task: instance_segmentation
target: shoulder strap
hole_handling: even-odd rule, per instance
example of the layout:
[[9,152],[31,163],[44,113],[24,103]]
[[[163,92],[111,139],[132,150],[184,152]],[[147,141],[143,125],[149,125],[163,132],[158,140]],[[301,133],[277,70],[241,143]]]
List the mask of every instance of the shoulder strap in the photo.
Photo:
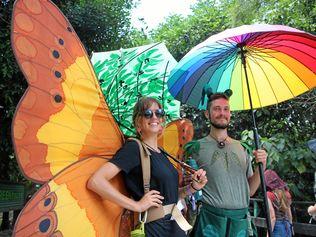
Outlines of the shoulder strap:
[[150,160],[150,153],[146,146],[144,146],[142,142],[139,139],[135,138],[128,138],[128,140],[136,141],[139,147],[141,162],[143,178],[144,193],[145,193],[149,192],[150,188],[150,179],[151,175]]
[[198,171],[192,167],[184,162],[180,160],[177,159],[171,155],[161,147],[159,147],[160,151],[167,157],[171,158],[174,162],[178,163],[181,167],[187,171],[192,174],[196,171]]

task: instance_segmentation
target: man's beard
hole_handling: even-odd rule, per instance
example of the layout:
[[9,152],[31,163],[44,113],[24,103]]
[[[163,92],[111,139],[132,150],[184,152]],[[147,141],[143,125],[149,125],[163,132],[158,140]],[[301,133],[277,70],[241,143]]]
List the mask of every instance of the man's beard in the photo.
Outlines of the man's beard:
[[211,125],[216,128],[219,129],[224,129],[228,128],[229,124],[228,123],[226,124],[220,124],[214,123],[211,121],[210,120]]

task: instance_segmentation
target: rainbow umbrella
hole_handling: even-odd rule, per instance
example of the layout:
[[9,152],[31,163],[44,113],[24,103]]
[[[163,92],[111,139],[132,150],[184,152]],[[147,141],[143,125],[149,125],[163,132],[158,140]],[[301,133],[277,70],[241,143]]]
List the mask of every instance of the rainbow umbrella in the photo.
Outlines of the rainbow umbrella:
[[278,25],[254,24],[256,25],[248,25],[226,30],[209,38],[192,49],[177,65],[172,71],[168,83],[169,90],[176,99],[184,103],[192,105],[201,109],[205,109],[206,105],[202,101],[207,99],[201,97],[204,86],[207,85],[215,91],[220,92],[230,88],[233,92],[230,105],[232,110],[242,110],[262,107],[279,103],[299,95],[307,91],[316,86],[316,36],[307,33],[290,27]]
[[[316,36],[287,26],[276,25],[256,24],[248,25],[226,30],[209,38],[192,49],[177,65],[172,71],[168,83],[170,93],[177,99],[183,103],[189,104],[201,109],[206,109],[207,96],[201,96],[204,88],[212,88],[212,92],[222,92],[229,88],[233,93],[230,101],[231,110],[252,110],[255,144],[257,150],[259,146],[258,135],[253,108],[258,108],[279,103],[299,95],[316,87]],[[259,164],[261,181],[267,216],[267,224],[269,235],[271,237],[271,224],[269,216],[262,164]]]

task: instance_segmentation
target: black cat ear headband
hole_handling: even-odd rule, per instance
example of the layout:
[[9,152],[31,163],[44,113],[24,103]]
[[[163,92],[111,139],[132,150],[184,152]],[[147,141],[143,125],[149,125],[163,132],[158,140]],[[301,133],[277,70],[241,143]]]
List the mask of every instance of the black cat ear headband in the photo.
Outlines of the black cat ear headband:
[[216,94],[220,94],[224,95],[227,99],[229,99],[233,93],[234,92],[230,89],[228,89],[223,92],[219,92],[213,93],[212,88],[208,86],[206,86],[203,88],[202,95],[202,105],[204,105],[205,100],[207,97],[207,101],[208,103],[211,99],[212,95]]

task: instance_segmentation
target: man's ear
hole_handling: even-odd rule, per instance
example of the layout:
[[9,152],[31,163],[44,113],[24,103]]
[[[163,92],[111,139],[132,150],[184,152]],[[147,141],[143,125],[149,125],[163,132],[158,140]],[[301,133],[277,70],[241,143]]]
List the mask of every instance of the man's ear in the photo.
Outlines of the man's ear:
[[204,112],[205,117],[208,119],[209,119],[209,112],[210,111],[206,110]]

